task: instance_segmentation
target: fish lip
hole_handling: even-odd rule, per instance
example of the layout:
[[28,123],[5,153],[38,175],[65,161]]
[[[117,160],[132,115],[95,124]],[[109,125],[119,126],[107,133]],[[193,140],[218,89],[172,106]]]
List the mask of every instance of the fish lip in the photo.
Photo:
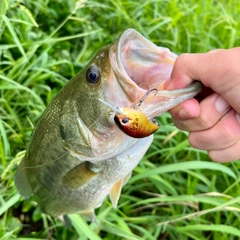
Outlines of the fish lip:
[[146,90],[140,88],[136,82],[129,76],[124,67],[122,61],[122,57],[121,52],[124,45],[131,35],[131,39],[132,39],[136,36],[138,36],[142,37],[143,36],[136,31],[136,30],[132,29],[128,29],[120,35],[118,39],[111,47],[109,52],[109,56],[113,71],[117,81],[126,96],[126,98],[121,104],[120,102],[118,106],[124,106],[122,107],[130,106],[135,102],[138,97],[139,93],[139,92],[143,92],[142,95],[144,95],[146,91]]
[[[139,92],[141,89],[137,83],[131,78],[130,77],[126,71],[123,65],[121,52],[123,47],[129,39],[133,39],[137,37],[139,37],[143,39],[143,36],[133,29],[128,29],[119,36],[118,40],[114,43],[110,49],[109,54],[113,70],[114,73],[120,85],[127,96],[131,103],[132,102],[136,101],[137,97],[135,94],[131,94],[134,92]],[[141,91],[146,92],[144,89]]]
[[[133,29],[127,29],[111,47],[109,53],[110,60],[112,67],[114,73],[121,87],[127,96],[128,100],[132,103],[136,103],[148,90],[154,88],[158,88],[158,90],[162,90],[166,87],[165,84],[169,78],[171,74],[172,68],[177,55],[171,52],[166,48],[160,47],[156,45],[147,39],[135,30]],[[165,71],[167,65],[167,70],[163,77],[157,72],[161,71]],[[146,83],[148,87],[140,86],[142,83]],[[166,60],[171,62],[169,63],[163,63],[166,65],[161,64]],[[157,66],[158,70],[156,72],[155,69]],[[154,75],[154,77],[150,77],[150,75]],[[146,60],[147,64],[144,64]],[[146,52],[146,55],[143,54]],[[125,69],[128,68],[128,71]]]
[[137,87],[137,85],[129,76],[126,71],[122,63],[121,53],[122,49],[122,48],[126,43],[129,39],[130,36],[132,36],[131,38],[132,40],[135,34],[135,36],[137,35],[141,36],[136,30],[132,29],[128,29],[120,36],[118,40],[109,52],[114,51],[115,53],[116,58],[115,59],[117,67],[117,68],[118,69],[114,68],[116,74],[119,75],[125,79],[125,81],[133,82]]

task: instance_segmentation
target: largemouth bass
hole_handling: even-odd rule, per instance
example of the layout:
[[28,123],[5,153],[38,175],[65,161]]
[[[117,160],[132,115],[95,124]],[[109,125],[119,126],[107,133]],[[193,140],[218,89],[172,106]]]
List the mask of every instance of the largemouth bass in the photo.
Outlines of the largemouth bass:
[[[43,212],[55,217],[78,212],[94,218],[94,209],[99,207],[109,194],[114,207],[116,207],[123,186],[130,177],[133,170],[139,162],[153,141],[153,134],[143,138],[133,138],[124,133],[115,123],[112,109],[104,103],[121,108],[132,108],[137,105],[138,111],[144,114],[149,121],[153,118],[176,106],[180,103],[195,96],[201,90],[201,84],[196,82],[183,89],[179,89],[170,91],[166,90],[166,83],[170,76],[174,62],[177,56],[166,48],[158,47],[133,29],[129,29],[122,34],[116,42],[101,49],[84,69],[71,79],[52,101],[39,120],[32,135],[31,140],[25,156],[22,160],[15,176],[15,182],[17,189],[22,196],[27,198],[33,195]],[[156,89],[156,91],[150,93],[143,101],[139,103],[149,90]]]

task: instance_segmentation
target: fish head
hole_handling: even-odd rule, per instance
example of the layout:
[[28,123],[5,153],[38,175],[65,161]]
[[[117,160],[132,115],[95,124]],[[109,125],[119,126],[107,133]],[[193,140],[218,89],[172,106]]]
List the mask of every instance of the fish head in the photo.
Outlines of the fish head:
[[[195,82],[191,85],[183,89],[171,90],[166,90],[169,84],[171,74],[177,55],[172,52],[167,48],[159,47],[144,37],[134,29],[128,29],[122,34],[116,42],[108,45],[99,51],[86,67],[85,69],[78,74],[75,78],[81,79],[75,89],[78,101],[78,110],[81,116],[84,111],[85,120],[83,121],[94,128],[98,126],[109,127],[113,122],[113,117],[109,115],[109,108],[105,105],[98,101],[99,98],[113,106],[124,107],[136,107],[144,96],[148,95],[137,108],[144,113],[149,118],[155,117],[172,108],[184,101],[196,95],[201,89],[201,83]],[[91,120],[96,118],[95,125]]]

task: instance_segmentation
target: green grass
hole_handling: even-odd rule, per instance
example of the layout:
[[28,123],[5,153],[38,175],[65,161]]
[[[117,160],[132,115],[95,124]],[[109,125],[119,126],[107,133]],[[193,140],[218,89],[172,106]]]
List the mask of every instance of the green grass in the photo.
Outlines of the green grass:
[[108,198],[96,212],[98,224],[94,223],[87,224],[79,215],[71,215],[72,227],[65,226],[60,220],[41,214],[35,202],[20,198],[14,186],[13,177],[20,159],[23,155],[29,141],[32,129],[41,114],[62,86],[73,76],[84,67],[99,48],[114,41],[122,31],[130,27],[134,28],[158,45],[167,47],[178,54],[184,52],[204,52],[217,48],[229,48],[240,45],[240,4],[239,0],[225,1],[208,0],[196,1],[158,0],[120,1],[115,0],[101,1],[45,0],[0,0],[0,172],[1,176],[0,195],[0,239],[77,239],[81,240],[94,239],[131,239],[135,240],[144,239],[154,240],[159,239],[193,239],[197,240],[204,239],[228,240],[240,238],[240,186],[239,182],[240,162],[221,164],[212,162],[205,152],[194,149],[189,146],[186,132],[177,131],[171,122],[170,114],[166,113],[159,118],[161,128],[155,135],[155,139],[148,152],[134,171],[133,176],[123,190],[117,210],[113,209]]

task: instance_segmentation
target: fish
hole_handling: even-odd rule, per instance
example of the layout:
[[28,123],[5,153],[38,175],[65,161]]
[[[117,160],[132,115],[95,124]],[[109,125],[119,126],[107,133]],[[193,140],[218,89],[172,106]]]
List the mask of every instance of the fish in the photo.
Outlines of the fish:
[[[175,60],[178,56],[166,48],[157,46],[134,29],[128,29],[122,33],[115,42],[100,49],[83,70],[76,74],[58,93],[40,117],[34,129],[25,155],[18,166],[15,176],[15,186],[22,197],[27,198],[32,197],[38,204],[42,212],[54,217],[75,213],[95,219],[94,210],[102,205],[108,195],[114,208],[116,209],[122,188],[127,182],[135,168],[150,146],[153,140],[153,134],[139,138],[130,136],[118,127],[114,119],[117,115],[110,106],[115,106],[119,109],[128,109],[129,113],[123,112],[127,115],[137,111],[139,115],[144,116],[147,123],[152,122],[153,119],[184,101],[197,95],[201,89],[201,83],[196,81],[185,88],[172,90],[166,90]],[[155,93],[148,94],[149,89],[156,89]],[[144,84],[150,88],[144,88]]]

